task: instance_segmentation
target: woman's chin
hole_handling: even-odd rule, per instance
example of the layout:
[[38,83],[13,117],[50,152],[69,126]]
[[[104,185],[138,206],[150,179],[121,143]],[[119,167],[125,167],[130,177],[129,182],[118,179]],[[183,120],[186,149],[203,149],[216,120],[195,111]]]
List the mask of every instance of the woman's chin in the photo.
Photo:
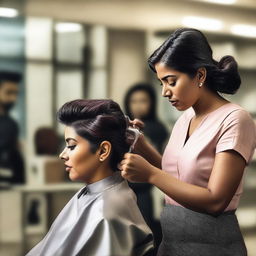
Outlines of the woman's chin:
[[71,171],[69,174],[69,178],[71,181],[78,182],[82,182],[87,184],[91,182],[89,182],[90,180],[90,178],[88,177],[83,177],[85,176],[82,177],[78,175],[76,175],[78,174]]
[[179,111],[185,111],[191,107],[192,106],[183,105],[179,105],[175,108]]
[[69,179],[72,181],[81,181],[81,180],[78,176],[71,172],[69,174]]

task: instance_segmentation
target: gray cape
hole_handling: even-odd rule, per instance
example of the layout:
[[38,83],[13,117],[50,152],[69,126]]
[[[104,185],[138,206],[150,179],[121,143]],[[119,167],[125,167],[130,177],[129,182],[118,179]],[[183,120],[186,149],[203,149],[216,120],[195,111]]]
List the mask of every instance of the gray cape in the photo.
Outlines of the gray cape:
[[47,234],[31,251],[27,253],[27,256],[73,256],[77,255],[82,256],[134,256],[149,255],[153,248],[153,239],[152,232],[146,224],[140,212],[136,203],[136,198],[133,192],[129,187],[126,180],[122,178],[118,171],[114,175],[87,186],[79,190],[71,199],[56,218]]

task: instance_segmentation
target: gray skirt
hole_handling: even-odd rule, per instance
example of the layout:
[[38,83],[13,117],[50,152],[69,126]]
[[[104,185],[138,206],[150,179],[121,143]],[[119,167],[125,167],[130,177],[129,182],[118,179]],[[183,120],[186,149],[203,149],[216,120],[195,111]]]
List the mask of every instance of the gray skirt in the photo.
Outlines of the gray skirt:
[[161,215],[161,223],[163,235],[163,239],[158,251],[157,256],[246,256],[247,252],[235,213],[236,212],[226,212],[216,217],[206,214],[197,212],[178,206],[170,205],[166,205]]

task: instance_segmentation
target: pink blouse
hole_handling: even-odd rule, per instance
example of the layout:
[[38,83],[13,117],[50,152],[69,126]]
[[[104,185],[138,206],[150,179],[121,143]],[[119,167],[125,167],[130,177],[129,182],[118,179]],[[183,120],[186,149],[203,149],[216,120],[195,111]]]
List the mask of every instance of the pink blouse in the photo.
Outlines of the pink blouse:
[[[248,113],[238,105],[232,103],[228,103],[213,111],[206,115],[199,125],[186,142],[186,138],[190,122],[195,113],[193,109],[191,108],[184,112],[180,118],[176,122],[162,158],[162,169],[178,179],[191,184],[197,185],[201,187],[207,187],[213,166],[216,153],[228,150],[235,150],[244,158],[247,164],[251,161],[256,145],[256,127],[252,119]],[[242,180],[234,196],[225,211],[232,210],[237,208],[242,191]],[[167,204],[181,205],[166,195],[165,198]]]

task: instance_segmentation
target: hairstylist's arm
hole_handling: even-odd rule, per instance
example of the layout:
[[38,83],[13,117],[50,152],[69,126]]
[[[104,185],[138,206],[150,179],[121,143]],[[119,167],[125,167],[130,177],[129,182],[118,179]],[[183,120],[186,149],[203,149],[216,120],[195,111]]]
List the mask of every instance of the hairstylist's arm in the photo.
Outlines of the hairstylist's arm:
[[221,213],[227,207],[235,193],[241,181],[246,163],[242,156],[232,150],[230,151],[222,152],[217,154],[207,188],[202,187],[184,182],[175,178],[175,177],[155,167],[139,155],[127,153],[121,163],[120,168],[122,172],[122,176],[132,182],[147,182],[153,184],[180,204],[190,209],[215,215]]
[[[147,141],[143,134],[141,134],[135,146],[135,152],[133,153],[136,153],[144,157],[149,163],[158,168],[161,168],[161,164],[162,158],[161,154]],[[138,119],[134,119],[131,123],[133,126],[138,128],[141,129],[144,127],[144,123]]]

